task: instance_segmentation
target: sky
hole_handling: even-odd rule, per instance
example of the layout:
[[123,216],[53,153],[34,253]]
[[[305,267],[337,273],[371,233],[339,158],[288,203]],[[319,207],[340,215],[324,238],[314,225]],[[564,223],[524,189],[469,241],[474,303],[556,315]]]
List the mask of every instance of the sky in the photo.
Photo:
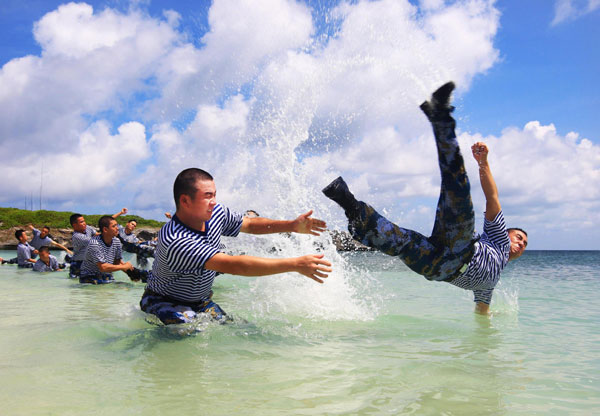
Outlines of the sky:
[[126,206],[131,213],[161,220],[165,211],[173,211],[172,184],[177,172],[194,165],[214,175],[220,202],[239,212],[251,208],[270,218],[292,218],[311,208],[335,230],[346,226],[342,211],[319,191],[337,176],[343,175],[353,192],[397,224],[429,235],[433,222],[440,180],[431,128],[417,106],[448,79],[458,85],[453,98],[459,140],[470,180],[479,232],[486,207],[470,145],[478,140],[489,144],[489,159],[508,224],[528,230],[530,249],[600,249],[600,90],[597,79],[600,69],[600,0],[465,0],[459,1],[425,0],[334,1],[248,0],[98,0],[82,2],[0,0],[0,206],[111,214]]

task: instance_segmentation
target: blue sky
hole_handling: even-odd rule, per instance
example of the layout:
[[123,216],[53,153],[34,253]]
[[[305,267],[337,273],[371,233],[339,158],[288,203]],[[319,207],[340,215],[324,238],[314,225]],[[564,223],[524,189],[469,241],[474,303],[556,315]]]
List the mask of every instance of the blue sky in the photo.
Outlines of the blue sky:
[[436,87],[450,78],[457,82],[455,101],[460,138],[472,183],[474,204],[480,221],[484,203],[467,145],[482,139],[491,146],[490,158],[508,221],[529,229],[532,249],[600,249],[597,236],[600,223],[600,124],[598,115],[600,89],[595,79],[600,70],[600,1],[405,1],[347,2],[270,0],[259,3],[248,1],[138,1],[110,0],[81,3],[3,0],[0,4],[0,80],[1,206],[38,206],[41,185],[43,208],[93,213],[116,212],[125,205],[134,213],[160,219],[164,211],[173,210],[170,189],[175,173],[191,165],[207,168],[216,177],[221,201],[235,209],[254,208],[268,217],[293,216],[311,207],[334,228],[343,228],[343,215],[318,192],[332,178],[342,173],[358,196],[372,203],[394,221],[426,233],[432,224],[439,182],[429,127],[416,107]]

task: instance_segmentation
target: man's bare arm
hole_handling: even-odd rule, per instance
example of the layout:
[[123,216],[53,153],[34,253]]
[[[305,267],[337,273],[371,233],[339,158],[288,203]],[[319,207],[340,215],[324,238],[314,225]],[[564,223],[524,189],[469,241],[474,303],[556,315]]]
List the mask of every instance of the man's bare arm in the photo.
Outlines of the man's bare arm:
[[122,208],[122,210],[117,213],[112,215],[112,218],[115,219],[120,216],[123,215],[127,214],[128,210],[127,208]]
[[311,217],[313,212],[312,210],[298,216],[295,220],[273,220],[268,218],[258,217],[245,217],[242,224],[241,231],[246,233],[255,234],[264,234],[288,232],[292,232],[305,234],[318,235],[326,229],[326,222]]
[[232,256],[222,253],[217,253],[204,265],[207,269],[229,274],[247,276],[261,276],[270,275],[288,272],[297,272],[318,282],[323,283],[322,279],[327,277],[327,273],[331,272],[331,263],[323,259],[323,255],[308,255],[295,258],[283,258],[279,259],[256,257],[243,255],[239,256]]
[[487,145],[483,142],[477,142],[471,147],[473,155],[479,166],[479,173],[481,185],[483,191],[486,199],[486,207],[485,218],[489,221],[493,220],[501,210],[497,187],[490,168],[487,158],[489,151]]
[[65,246],[52,240],[51,243],[53,245],[60,248],[68,253],[69,255],[73,255],[73,252],[70,250]]
[[132,264],[129,262],[123,263],[122,260],[117,261],[119,262],[116,261],[117,264],[104,263],[98,262],[97,265],[100,272],[105,273],[109,273],[113,272],[118,271],[132,270],[133,268]]

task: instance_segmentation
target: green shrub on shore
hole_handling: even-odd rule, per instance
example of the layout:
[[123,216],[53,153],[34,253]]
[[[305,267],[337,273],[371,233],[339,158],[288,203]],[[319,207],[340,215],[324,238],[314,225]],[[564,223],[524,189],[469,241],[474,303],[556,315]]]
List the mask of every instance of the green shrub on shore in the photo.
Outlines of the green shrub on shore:
[[[38,229],[44,226],[52,228],[70,228],[69,217],[75,212],[68,212],[44,210],[31,211],[14,208],[4,208],[0,207],[0,229],[4,229],[31,224]],[[131,219],[136,219],[138,227],[153,227],[157,228],[162,226],[164,222],[146,219],[135,215],[122,215],[116,219],[119,224],[124,225]],[[99,219],[104,214],[98,215],[93,215],[83,214],[87,223],[96,227]]]

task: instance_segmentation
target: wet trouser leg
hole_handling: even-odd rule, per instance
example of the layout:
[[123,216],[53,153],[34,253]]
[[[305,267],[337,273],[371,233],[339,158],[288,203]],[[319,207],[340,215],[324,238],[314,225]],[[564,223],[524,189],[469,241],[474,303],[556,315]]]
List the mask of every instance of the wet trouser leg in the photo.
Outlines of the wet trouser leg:
[[441,175],[441,188],[432,235],[427,237],[415,231],[399,227],[382,216],[371,207],[363,202],[359,202],[361,213],[350,220],[349,229],[355,239],[366,245],[377,249],[389,255],[399,256],[409,268],[430,280],[445,280],[454,276],[458,269],[470,260],[473,250],[474,212],[470,195],[470,186],[454,130],[455,124],[454,120],[450,118],[443,121],[432,121],[435,136]]

